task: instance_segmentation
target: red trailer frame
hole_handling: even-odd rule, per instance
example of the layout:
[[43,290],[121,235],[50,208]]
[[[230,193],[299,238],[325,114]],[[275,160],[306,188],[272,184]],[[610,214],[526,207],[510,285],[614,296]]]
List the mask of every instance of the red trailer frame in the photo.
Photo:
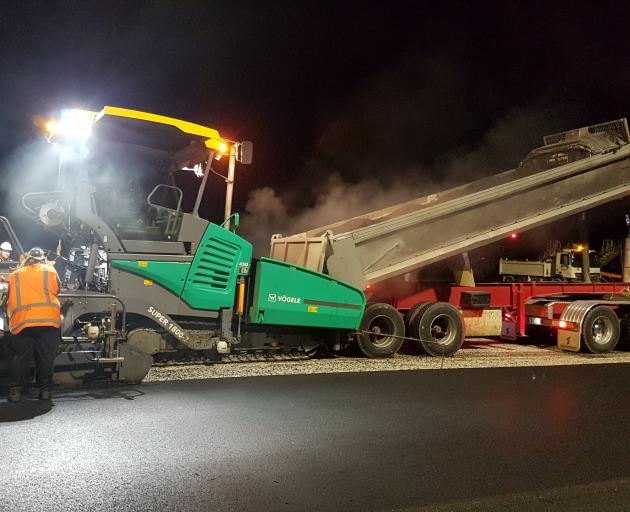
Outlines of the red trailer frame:
[[[427,301],[434,302],[447,302],[456,307],[465,310],[479,310],[485,308],[500,308],[512,318],[517,328],[516,336],[526,336],[526,304],[534,298],[554,298],[568,302],[580,299],[597,299],[607,295],[618,294],[628,289],[628,284],[620,282],[614,283],[539,282],[499,283],[490,283],[480,284],[473,287],[450,285],[443,283],[427,284],[402,283],[398,282],[390,286],[386,283],[370,286],[365,290],[368,301],[389,302],[402,312],[406,311],[418,303]],[[478,307],[466,305],[462,298],[463,292],[487,292],[490,297],[490,304]]]

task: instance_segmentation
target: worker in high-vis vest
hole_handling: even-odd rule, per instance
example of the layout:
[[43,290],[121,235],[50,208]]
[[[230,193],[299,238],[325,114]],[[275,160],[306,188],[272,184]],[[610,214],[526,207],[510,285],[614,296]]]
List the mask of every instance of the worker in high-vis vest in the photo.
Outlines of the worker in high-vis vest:
[[11,372],[11,381],[9,389],[9,402],[20,402],[23,390],[29,385],[30,364],[34,354],[36,385],[39,389],[39,399],[50,400],[53,381],[54,363],[61,337],[60,332],[61,316],[58,295],[60,288],[59,278],[53,266],[46,264],[46,253],[38,246],[29,251],[22,265],[8,276],[9,291],[7,305],[7,313],[9,317],[9,328],[11,335],[11,346],[13,353]]

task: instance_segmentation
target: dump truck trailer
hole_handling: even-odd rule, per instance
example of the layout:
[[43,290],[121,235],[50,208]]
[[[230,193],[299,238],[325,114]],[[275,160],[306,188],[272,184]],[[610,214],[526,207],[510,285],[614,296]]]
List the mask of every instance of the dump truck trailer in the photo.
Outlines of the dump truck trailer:
[[584,348],[593,352],[605,352],[616,346],[620,336],[620,322],[625,319],[630,307],[627,297],[620,295],[626,284],[599,284],[585,287],[580,283],[533,285],[494,284],[473,286],[446,286],[418,280],[417,271],[433,264],[457,257],[461,263],[452,269],[459,277],[460,284],[474,284],[468,260],[468,251],[505,239],[512,233],[521,232],[554,222],[626,196],[630,193],[630,139],[626,118],[544,137],[546,146],[533,150],[517,168],[450,189],[291,236],[274,235],[269,253],[272,257],[328,274],[365,290],[368,301],[381,300],[393,305],[405,316],[406,336],[416,339],[420,348],[434,355],[453,354],[461,345],[465,331],[479,335],[528,336],[530,325],[552,329],[561,347],[573,350]]

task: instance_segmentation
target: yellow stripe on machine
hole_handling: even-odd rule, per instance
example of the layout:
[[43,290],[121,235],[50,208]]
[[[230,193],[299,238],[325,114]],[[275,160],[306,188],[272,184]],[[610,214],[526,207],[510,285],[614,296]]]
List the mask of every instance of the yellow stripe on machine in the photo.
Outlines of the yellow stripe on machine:
[[106,115],[135,119],[173,126],[185,133],[205,138],[205,143],[206,147],[224,153],[226,152],[227,144],[233,142],[222,138],[217,130],[197,124],[156,114],[118,107],[106,106],[97,114],[95,121]]

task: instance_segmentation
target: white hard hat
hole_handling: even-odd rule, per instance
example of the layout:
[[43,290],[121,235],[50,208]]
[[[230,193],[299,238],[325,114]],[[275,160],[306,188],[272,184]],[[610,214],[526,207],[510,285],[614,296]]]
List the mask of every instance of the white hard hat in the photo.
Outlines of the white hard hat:
[[31,259],[38,261],[43,261],[46,259],[46,255],[43,249],[42,249],[38,247],[34,247],[29,251],[28,256],[28,258]]
[[12,251],[12,247],[10,243],[5,241],[0,244],[0,250],[7,251]]

